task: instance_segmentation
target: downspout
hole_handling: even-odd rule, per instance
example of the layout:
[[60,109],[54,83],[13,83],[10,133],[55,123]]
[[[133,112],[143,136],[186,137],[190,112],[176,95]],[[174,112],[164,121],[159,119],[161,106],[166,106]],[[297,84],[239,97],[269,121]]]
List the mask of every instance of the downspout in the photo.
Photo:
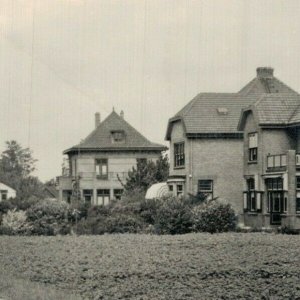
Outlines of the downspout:
[[193,139],[190,139],[191,143],[190,152],[190,174],[188,175],[189,177],[189,189],[191,194],[193,194],[193,189],[192,191],[193,185]]

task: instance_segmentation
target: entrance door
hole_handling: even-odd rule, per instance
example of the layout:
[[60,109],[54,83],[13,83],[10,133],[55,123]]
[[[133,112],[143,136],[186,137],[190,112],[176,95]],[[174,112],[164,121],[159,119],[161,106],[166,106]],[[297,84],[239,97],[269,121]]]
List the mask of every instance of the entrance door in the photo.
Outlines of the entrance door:
[[281,225],[281,214],[283,210],[283,192],[281,191],[269,191],[268,193],[270,209],[270,224],[273,225]]

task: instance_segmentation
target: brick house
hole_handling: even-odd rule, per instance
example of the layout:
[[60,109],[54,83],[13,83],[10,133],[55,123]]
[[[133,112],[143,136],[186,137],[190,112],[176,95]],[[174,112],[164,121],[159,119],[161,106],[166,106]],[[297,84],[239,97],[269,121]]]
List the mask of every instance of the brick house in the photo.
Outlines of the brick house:
[[253,103],[263,94],[275,94],[279,93],[297,95],[297,93],[273,76],[273,68],[257,68],[257,76],[252,80],[237,93],[200,93],[185,106],[173,117],[168,122],[166,138],[170,143],[170,175],[168,179],[169,189],[176,195],[196,194],[198,192],[204,192],[210,197],[219,197],[230,202],[237,213],[241,215],[244,211],[241,199],[243,192],[243,131],[237,127],[242,109]]
[[123,189],[122,182],[124,184],[129,170],[136,165],[138,159],[154,160],[158,159],[162,151],[166,151],[167,147],[151,142],[147,139],[128,123],[124,119],[124,115],[123,111],[119,116],[114,110],[103,122],[100,122],[100,113],[95,113],[95,129],[81,143],[62,152],[69,157],[64,161],[63,174],[58,180],[59,199],[70,202],[72,197],[81,198],[94,205],[107,205],[111,199],[120,199]]
[[260,228],[264,227],[269,228],[280,226],[288,226],[294,229],[300,229],[300,111],[300,96],[295,95],[270,94],[268,95],[262,95],[255,103],[248,107],[243,109],[239,123],[238,130],[244,131],[244,172],[243,176],[244,184],[244,221],[245,225],[255,228]]

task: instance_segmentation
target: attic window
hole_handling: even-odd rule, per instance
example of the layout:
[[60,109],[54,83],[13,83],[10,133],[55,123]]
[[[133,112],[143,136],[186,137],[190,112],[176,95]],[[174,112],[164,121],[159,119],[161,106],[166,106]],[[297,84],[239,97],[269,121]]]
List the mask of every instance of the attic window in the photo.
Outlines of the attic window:
[[218,114],[221,115],[228,115],[228,109],[224,107],[219,107],[221,108],[217,108]]
[[115,143],[123,143],[125,140],[125,135],[124,131],[114,131],[110,132],[112,133],[112,141]]

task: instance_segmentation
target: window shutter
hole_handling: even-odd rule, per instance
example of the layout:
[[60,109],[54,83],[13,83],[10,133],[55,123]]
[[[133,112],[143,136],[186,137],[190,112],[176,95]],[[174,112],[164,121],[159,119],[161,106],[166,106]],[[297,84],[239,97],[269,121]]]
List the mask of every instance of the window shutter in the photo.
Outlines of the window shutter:
[[244,210],[246,211],[248,208],[248,193],[246,192],[244,192],[243,196]]
[[249,135],[249,148],[257,148],[257,133],[252,133],[250,134]]
[[258,192],[256,194],[256,200],[257,210],[261,210],[262,208],[262,202],[261,204],[262,200],[261,198],[261,194],[262,193]]

